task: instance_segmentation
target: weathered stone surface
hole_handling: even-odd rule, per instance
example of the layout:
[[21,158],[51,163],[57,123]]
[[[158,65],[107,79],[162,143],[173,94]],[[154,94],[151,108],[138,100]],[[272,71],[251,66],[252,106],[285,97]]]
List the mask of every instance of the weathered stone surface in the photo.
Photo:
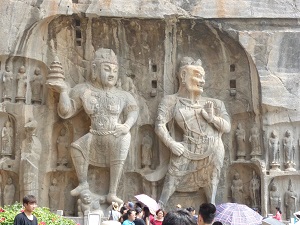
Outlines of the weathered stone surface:
[[[69,119],[61,119],[57,112],[59,96],[44,85],[57,68],[65,73],[60,78],[69,84],[70,89],[89,81],[95,51],[100,48],[108,48],[115,51],[120,67],[116,87],[131,94],[139,107],[139,118],[131,130],[132,140],[117,191],[121,199],[134,200],[133,196],[140,193],[146,193],[158,199],[161,194],[166,170],[161,170],[170,155],[170,149],[163,144],[154,132],[158,104],[165,95],[172,95],[178,91],[179,83],[177,79],[178,66],[183,55],[202,59],[206,75],[205,96],[223,101],[230,116],[232,127],[231,131],[222,138],[225,148],[224,168],[221,172],[215,203],[232,201],[232,180],[238,170],[242,182],[244,204],[257,207],[266,215],[273,210],[278,203],[283,212],[283,218],[290,217],[290,208],[286,207],[284,200],[291,178],[295,193],[299,196],[299,147],[300,125],[299,76],[300,69],[299,56],[299,1],[260,1],[256,0],[220,1],[186,1],[182,0],[168,1],[151,1],[145,0],[125,1],[64,0],[12,0],[1,2],[0,11],[0,75],[1,79],[0,130],[9,120],[14,133],[12,139],[11,154],[4,156],[0,159],[0,190],[2,194],[8,178],[12,178],[15,186],[14,200],[20,200],[24,193],[35,191],[39,199],[39,205],[49,206],[49,192],[53,180],[57,179],[57,186],[62,190],[58,207],[65,210],[65,215],[75,215],[78,207],[74,208],[77,198],[69,194],[78,184],[78,177],[69,151],[70,144],[90,131],[91,120],[83,110]],[[87,180],[91,191],[99,198],[109,192],[110,171],[106,168],[89,166]],[[199,203],[207,200],[203,189],[192,192],[174,192],[167,204],[170,208],[179,203],[186,207],[191,205],[198,207]],[[283,139],[287,130],[291,132],[294,147],[293,164],[288,165],[285,159]],[[261,202],[254,202],[249,187],[254,170],[260,180]],[[151,164],[143,160],[143,138],[147,132],[152,140],[152,153]],[[30,164],[23,160],[27,145],[40,142],[41,148],[32,150],[38,154]],[[242,153],[237,152],[239,147],[236,138],[238,124],[242,124],[245,134]],[[251,128],[257,126],[259,151],[252,155]],[[278,139],[278,155],[275,162],[269,140],[274,129]],[[23,65],[26,69],[26,88],[17,86],[17,74]],[[31,118],[36,121],[36,136],[26,136],[25,125]],[[40,71],[39,82],[32,83],[37,67]],[[5,78],[12,77],[12,88],[6,89]],[[53,61],[61,61],[59,65],[49,70]],[[108,205],[100,202],[100,208],[105,211]],[[68,141],[62,137],[63,130],[67,131]],[[2,150],[6,142],[0,142]],[[294,209],[299,210],[297,201]],[[3,195],[0,200],[3,205]]]

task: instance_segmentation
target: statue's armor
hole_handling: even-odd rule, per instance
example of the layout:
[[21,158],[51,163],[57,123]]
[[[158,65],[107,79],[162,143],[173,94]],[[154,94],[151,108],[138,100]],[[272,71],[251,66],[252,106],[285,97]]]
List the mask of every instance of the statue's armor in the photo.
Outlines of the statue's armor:
[[117,124],[122,124],[122,114],[125,110],[125,113],[129,111],[131,106],[137,106],[132,96],[126,92],[116,89],[109,92],[94,88],[90,86],[81,88],[81,99],[82,105],[91,120],[90,132],[72,143],[72,147],[79,149],[82,153],[85,159],[89,160],[90,164],[102,167],[108,167],[111,161],[125,160],[130,146],[130,140],[131,138],[130,133],[116,137],[113,134]]

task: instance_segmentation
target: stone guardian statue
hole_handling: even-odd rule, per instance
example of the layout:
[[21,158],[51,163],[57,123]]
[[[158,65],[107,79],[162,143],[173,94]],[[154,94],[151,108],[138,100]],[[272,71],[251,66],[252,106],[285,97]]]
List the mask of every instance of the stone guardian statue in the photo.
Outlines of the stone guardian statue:
[[91,80],[87,82],[79,84],[70,89],[64,80],[59,77],[56,81],[52,76],[47,82],[50,88],[60,94],[58,106],[58,113],[60,117],[66,119],[76,115],[82,108],[91,120],[91,125],[88,133],[71,144],[70,151],[73,162],[80,185],[71,191],[72,196],[77,196],[84,190],[89,190],[89,185],[87,179],[88,168],[89,164],[100,167],[110,167],[110,180],[109,191],[106,197],[107,203],[117,202],[122,205],[123,201],[117,195],[117,190],[123,169],[124,164],[129,150],[131,138],[130,130],[137,120],[138,114],[138,106],[133,96],[128,92],[116,88],[115,85],[118,79],[118,63],[117,58],[113,50],[101,48],[96,51],[94,60],[92,63],[92,69]]
[[171,153],[169,165],[159,202],[163,208],[166,205],[169,199],[176,190],[191,192],[203,187],[208,202],[214,203],[221,169],[223,165],[224,155],[224,146],[221,138],[223,133],[229,132],[231,128],[230,119],[223,102],[217,99],[204,97],[201,96],[205,82],[205,72],[200,59],[196,60],[190,57],[185,57],[180,61],[179,78],[180,86],[178,92],[172,95],[168,95],[163,98],[158,108],[158,114],[155,127],[155,131],[164,144],[170,149]]

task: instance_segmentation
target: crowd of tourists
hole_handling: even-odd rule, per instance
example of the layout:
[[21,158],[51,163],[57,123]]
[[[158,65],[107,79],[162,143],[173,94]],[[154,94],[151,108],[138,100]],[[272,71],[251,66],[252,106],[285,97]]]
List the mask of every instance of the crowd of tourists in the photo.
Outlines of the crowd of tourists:
[[113,220],[118,221],[123,225],[212,225],[223,225],[219,222],[213,222],[216,212],[216,208],[213,204],[209,203],[205,203],[201,204],[197,215],[195,207],[182,208],[179,203],[174,209],[166,213],[163,209],[159,209],[155,212],[145,205],[138,202],[134,204],[133,202],[128,202],[120,206],[115,202],[112,203],[112,208],[109,212],[108,216],[109,220]]

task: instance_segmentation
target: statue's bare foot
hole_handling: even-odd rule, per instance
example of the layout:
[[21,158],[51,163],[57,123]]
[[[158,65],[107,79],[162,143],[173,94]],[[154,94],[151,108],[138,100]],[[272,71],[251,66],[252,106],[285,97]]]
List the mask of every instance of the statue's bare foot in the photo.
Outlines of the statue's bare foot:
[[106,199],[109,204],[112,204],[112,202],[116,202],[120,205],[124,203],[122,199],[118,198],[116,195],[108,194]]
[[84,190],[89,189],[89,186],[87,182],[83,182],[85,183],[79,184],[80,185],[75,188],[76,189],[71,190],[70,194],[73,196],[77,196]]

